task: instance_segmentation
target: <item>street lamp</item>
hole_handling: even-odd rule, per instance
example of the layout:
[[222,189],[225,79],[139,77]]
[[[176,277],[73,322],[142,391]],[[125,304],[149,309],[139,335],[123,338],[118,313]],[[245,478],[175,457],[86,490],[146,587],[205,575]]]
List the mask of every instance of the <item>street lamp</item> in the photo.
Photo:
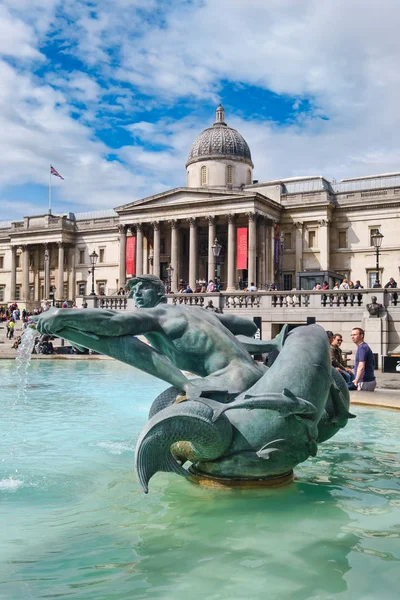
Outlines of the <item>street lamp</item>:
[[213,255],[215,259],[215,277],[217,280],[218,274],[218,258],[220,255],[220,251],[221,253],[222,246],[218,241],[217,237],[216,237],[212,246]]
[[47,247],[46,246],[44,253],[44,294],[45,298],[44,298],[46,301],[49,293],[49,252]]
[[172,292],[171,288],[172,282],[172,277],[174,269],[174,268],[170,263],[169,265],[166,269],[166,270],[168,274],[168,293],[170,293]]
[[378,230],[371,236],[376,253],[376,278],[375,283],[373,287],[376,288],[380,288],[381,286],[380,282],[379,281],[379,255],[382,242],[384,236]]
[[98,256],[97,254],[94,250],[89,256],[91,263],[92,267],[90,268],[88,272],[92,274],[92,287],[90,295],[92,296],[96,295],[94,287],[94,276],[95,266],[97,262]]

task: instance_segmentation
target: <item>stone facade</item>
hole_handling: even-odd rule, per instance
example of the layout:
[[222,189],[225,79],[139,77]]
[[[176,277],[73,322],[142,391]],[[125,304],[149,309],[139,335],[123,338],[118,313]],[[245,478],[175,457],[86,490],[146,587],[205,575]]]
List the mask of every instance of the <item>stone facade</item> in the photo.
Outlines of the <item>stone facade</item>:
[[[384,284],[392,277],[399,281],[399,240],[400,174],[381,175],[337,182],[318,177],[304,177],[262,182],[245,183],[253,166],[249,148],[239,133],[221,136],[218,129],[228,131],[222,107],[218,107],[216,122],[206,140],[196,141],[190,152],[187,169],[198,169],[196,182],[109,210],[60,216],[40,215],[13,222],[0,222],[0,303],[36,303],[53,291],[57,299],[73,299],[91,292],[90,254],[94,249],[99,256],[95,271],[95,293],[109,296],[115,294],[131,274],[126,269],[126,249],[128,238],[135,237],[135,273],[154,273],[170,283],[173,291],[177,291],[180,278],[186,281],[194,288],[198,279],[213,279],[217,273],[228,292],[237,289],[239,277],[266,290],[273,282],[281,289],[310,287],[322,277],[347,277],[369,289],[376,278],[375,253],[370,236],[378,229],[384,236],[380,257],[380,282]],[[248,270],[236,271],[236,233],[238,227],[248,229]],[[212,248],[216,237],[222,246],[221,254],[216,261]],[[207,164],[209,178],[204,185],[201,181],[201,168]],[[233,167],[231,183],[227,183],[226,168]],[[211,145],[213,134],[217,141]]]

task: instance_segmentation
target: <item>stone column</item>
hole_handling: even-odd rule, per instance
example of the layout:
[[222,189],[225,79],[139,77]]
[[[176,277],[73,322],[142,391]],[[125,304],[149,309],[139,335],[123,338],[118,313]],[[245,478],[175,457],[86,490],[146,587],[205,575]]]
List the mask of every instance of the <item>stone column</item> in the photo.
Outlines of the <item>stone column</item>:
[[40,298],[40,246],[38,245],[35,250],[35,263],[34,286],[34,298],[35,302],[39,302]]
[[258,231],[258,238],[259,248],[258,255],[259,259],[258,264],[258,284],[261,289],[265,289],[266,279],[266,266],[265,262],[266,248],[266,232],[265,219],[261,216],[259,220]]
[[257,213],[248,213],[248,278],[248,285],[250,285],[253,281],[256,285],[256,258],[257,236],[256,228],[257,220]]
[[172,292],[177,292],[178,288],[178,224],[176,220],[170,220],[171,232],[171,265],[174,269],[171,275],[171,288]]
[[160,277],[160,222],[156,221],[152,223],[153,227],[153,275]]
[[319,239],[320,261],[320,268],[323,272],[329,270],[329,255],[330,251],[329,238],[329,229],[330,221],[326,219],[320,219],[319,222]]
[[266,282],[269,284],[273,282],[273,250],[272,243],[273,245],[272,227],[269,221],[266,225],[266,232],[265,255],[265,260]]
[[26,244],[22,246],[23,252],[23,280],[22,293],[22,297],[26,302],[29,301],[29,248]]
[[149,272],[149,243],[148,236],[147,232],[143,234],[143,274],[148,274]]
[[124,287],[126,283],[126,232],[127,234],[126,226],[121,225],[118,227],[119,233],[120,248],[119,265],[119,282],[118,287]]
[[[48,299],[49,298],[50,288],[50,270],[51,252],[50,248],[51,247],[46,244],[44,246],[44,257],[45,255],[44,262],[44,299]],[[46,259],[46,254],[47,252],[48,260],[46,260]]]
[[191,218],[187,221],[189,221],[190,227],[189,250],[189,284],[193,291],[196,286],[197,262],[198,258],[197,247],[197,223],[196,218]]
[[215,259],[212,246],[213,246],[216,235],[216,231],[215,218],[214,216],[207,217],[208,221],[208,267],[207,282],[212,279],[214,282],[215,274]]
[[73,247],[69,249],[70,259],[69,263],[70,265],[69,289],[68,295],[71,300],[75,301],[76,297],[76,272],[75,268],[76,256],[75,248]]
[[142,223],[136,225],[136,275],[143,275],[143,236]]
[[11,246],[11,273],[10,292],[10,296],[9,300],[13,302],[14,300],[15,302],[16,284],[16,246]]
[[295,256],[296,274],[303,270],[303,222],[295,222],[296,231],[295,248]]
[[233,214],[228,214],[228,229],[227,268],[227,287],[226,289],[228,292],[235,291],[235,276],[236,272],[235,265],[236,235],[236,216]]
[[62,242],[58,242],[58,262],[57,285],[57,299],[63,299],[64,293],[64,255],[64,247]]

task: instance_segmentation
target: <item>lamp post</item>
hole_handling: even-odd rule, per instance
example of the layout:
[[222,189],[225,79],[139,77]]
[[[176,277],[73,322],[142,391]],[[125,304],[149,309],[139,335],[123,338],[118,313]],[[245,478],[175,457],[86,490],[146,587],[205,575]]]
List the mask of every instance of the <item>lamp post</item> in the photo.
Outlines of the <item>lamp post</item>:
[[171,288],[172,282],[172,276],[174,269],[174,268],[170,263],[169,265],[166,269],[166,270],[168,274],[168,293],[170,293],[172,292]]
[[215,279],[217,279],[218,275],[218,258],[220,255],[220,251],[221,253],[222,246],[218,241],[217,237],[216,237],[212,246],[213,255],[215,259]]
[[380,288],[381,286],[379,279],[379,255],[382,242],[384,236],[378,230],[371,236],[376,253],[376,278],[375,283],[373,287],[376,288]]
[[91,262],[92,268],[87,272],[91,273],[92,277],[92,287],[90,295],[95,296],[96,295],[94,287],[94,272],[98,257],[97,253],[94,250],[89,256]]
[[44,294],[45,298],[43,299],[47,300],[47,297],[49,293],[49,270],[48,266],[49,260],[49,252],[46,246],[44,253]]

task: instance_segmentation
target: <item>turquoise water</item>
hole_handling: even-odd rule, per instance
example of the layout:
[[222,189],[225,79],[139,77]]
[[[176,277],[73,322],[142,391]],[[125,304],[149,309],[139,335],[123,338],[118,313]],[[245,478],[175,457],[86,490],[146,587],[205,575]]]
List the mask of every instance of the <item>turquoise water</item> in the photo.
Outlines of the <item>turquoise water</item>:
[[391,599],[399,596],[400,564],[400,412],[355,408],[358,418],[332,440],[320,446],[319,456],[296,468],[298,482],[279,490],[215,491],[200,488],[173,474],[158,474],[151,480],[149,496],[142,494],[133,471],[134,445],[153,398],[167,386],[129,367],[110,361],[46,361],[32,362],[26,398],[17,397],[14,361],[0,361],[2,434],[0,440],[0,599],[61,598],[73,599],[163,599],[250,600]]

